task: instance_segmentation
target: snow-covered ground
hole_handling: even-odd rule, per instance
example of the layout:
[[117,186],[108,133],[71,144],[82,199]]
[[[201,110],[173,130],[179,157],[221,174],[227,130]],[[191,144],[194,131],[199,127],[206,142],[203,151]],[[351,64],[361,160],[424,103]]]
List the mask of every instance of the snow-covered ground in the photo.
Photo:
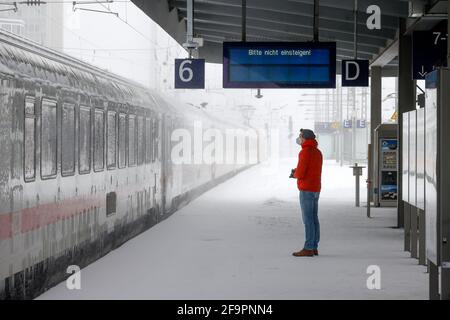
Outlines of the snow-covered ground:
[[[42,295],[38,299],[428,299],[428,279],[425,267],[420,266],[403,251],[403,230],[392,229],[396,222],[395,209],[372,209],[372,219],[366,218],[366,207],[354,208],[354,179],[350,168],[338,166],[332,162],[325,164],[323,176],[323,188],[319,205],[319,213],[322,231],[318,257],[292,257],[292,252],[302,248],[304,235],[295,180],[287,178],[291,168],[296,166],[296,158],[282,161],[277,171],[270,174],[261,165],[251,168],[203,195],[167,219],[81,271],[81,290],[68,290],[64,282]],[[365,284],[369,275],[366,271],[369,265],[378,265],[381,270],[381,290],[369,290]],[[362,204],[365,200],[365,185],[361,179]]]

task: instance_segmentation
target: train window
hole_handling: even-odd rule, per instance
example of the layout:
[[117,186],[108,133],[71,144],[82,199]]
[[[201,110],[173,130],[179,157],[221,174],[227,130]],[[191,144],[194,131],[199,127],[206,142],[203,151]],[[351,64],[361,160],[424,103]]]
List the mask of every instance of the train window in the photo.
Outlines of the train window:
[[91,152],[90,154],[91,148],[91,112],[89,108],[85,107],[80,107],[79,120],[79,173],[82,174],[89,173],[91,169]]
[[138,116],[137,119],[137,146],[138,160],[137,158],[138,165],[142,165],[144,162],[145,154],[144,133],[144,119],[142,116]]
[[41,118],[41,174],[42,178],[49,178],[57,174],[57,106],[56,102],[48,99],[42,99]]
[[153,149],[152,140],[152,121],[150,118],[146,118],[145,121],[145,129],[146,149],[146,163],[150,163],[152,160],[152,147]]
[[25,115],[28,116],[35,116],[35,107],[34,103],[35,103],[34,97],[26,97],[25,108]]
[[119,168],[125,168],[126,166],[126,119],[126,114],[121,113],[120,115],[119,113],[119,133],[118,137],[119,151],[118,153],[119,157],[119,165],[118,163]]
[[35,155],[36,145],[35,147],[36,125],[35,107],[34,104],[35,102],[34,97],[26,97],[25,104],[25,118],[24,141],[24,177],[26,182],[35,180],[35,173],[36,169],[35,165],[36,161]]
[[62,140],[61,144],[62,154],[62,175],[65,176],[69,175],[73,175],[75,171],[75,109],[74,105],[65,103],[63,106],[62,123]]
[[136,117],[132,115],[130,115],[128,119],[128,162],[129,166],[133,166],[136,165],[136,138],[135,140],[136,132],[136,127],[135,123],[136,121]]
[[105,127],[104,120],[104,111],[96,108],[94,118],[94,171],[100,171],[104,169],[104,131]]
[[112,169],[116,167],[116,147],[117,143],[116,138],[116,112],[109,111],[107,115],[107,167],[108,169]]

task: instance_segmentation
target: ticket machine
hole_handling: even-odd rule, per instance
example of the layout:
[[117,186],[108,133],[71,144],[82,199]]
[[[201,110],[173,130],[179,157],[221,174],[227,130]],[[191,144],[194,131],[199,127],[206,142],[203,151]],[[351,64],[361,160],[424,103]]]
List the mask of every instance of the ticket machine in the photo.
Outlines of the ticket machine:
[[397,124],[380,124],[375,130],[375,142],[374,151],[375,149],[374,166],[375,171],[374,178],[374,202],[375,206],[397,206],[397,185],[398,155]]

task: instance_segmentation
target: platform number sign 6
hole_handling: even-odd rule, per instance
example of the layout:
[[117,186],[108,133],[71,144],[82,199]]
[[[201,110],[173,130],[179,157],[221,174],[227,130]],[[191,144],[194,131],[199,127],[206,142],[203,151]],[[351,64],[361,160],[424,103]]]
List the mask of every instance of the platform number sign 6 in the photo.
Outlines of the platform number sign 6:
[[204,89],[205,85],[205,59],[175,59],[175,89]]
[[[192,60],[185,60],[181,62],[179,69],[179,78],[180,78],[182,82],[186,83],[192,81],[194,74],[190,66],[191,66],[192,64]],[[188,74],[186,78],[185,76],[185,72],[186,73]],[[185,66],[188,65],[190,65],[189,66]]]

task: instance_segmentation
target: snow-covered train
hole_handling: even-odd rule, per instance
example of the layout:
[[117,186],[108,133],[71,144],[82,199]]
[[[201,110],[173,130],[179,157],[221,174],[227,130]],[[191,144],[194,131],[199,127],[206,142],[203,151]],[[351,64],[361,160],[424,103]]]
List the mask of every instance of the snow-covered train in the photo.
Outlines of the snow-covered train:
[[[249,163],[175,164],[171,159],[171,134],[176,127],[194,131],[194,121],[201,121],[204,131],[211,127],[222,132],[229,128],[248,129],[240,125],[216,119],[195,108],[185,109],[180,103],[135,83],[66,55],[46,48],[8,33],[0,31],[0,299],[28,299],[34,297],[68,277],[67,270],[69,265],[85,266],[164,219],[189,200],[249,166]],[[247,153],[259,153],[257,141],[248,141],[245,145]],[[246,136],[248,140],[261,138]]]

